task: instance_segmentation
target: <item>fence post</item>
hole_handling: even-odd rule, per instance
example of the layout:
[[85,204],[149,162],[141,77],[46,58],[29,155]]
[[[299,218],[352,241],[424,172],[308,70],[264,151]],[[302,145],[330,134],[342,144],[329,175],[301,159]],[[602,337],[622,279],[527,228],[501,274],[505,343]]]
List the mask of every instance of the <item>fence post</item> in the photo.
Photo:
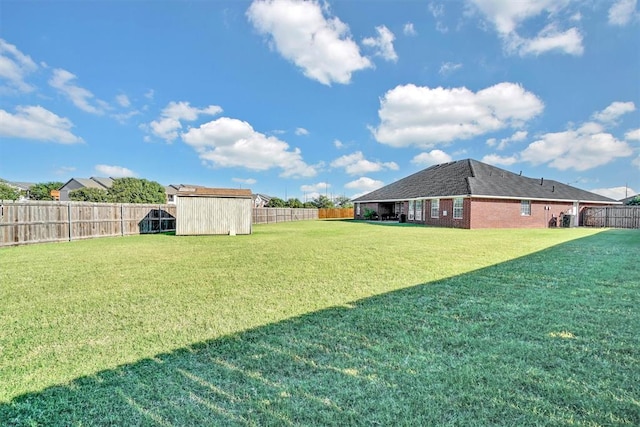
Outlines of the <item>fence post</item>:
[[69,241],[72,241],[72,215],[71,213],[72,211],[70,202],[67,202],[68,220],[68,237]]

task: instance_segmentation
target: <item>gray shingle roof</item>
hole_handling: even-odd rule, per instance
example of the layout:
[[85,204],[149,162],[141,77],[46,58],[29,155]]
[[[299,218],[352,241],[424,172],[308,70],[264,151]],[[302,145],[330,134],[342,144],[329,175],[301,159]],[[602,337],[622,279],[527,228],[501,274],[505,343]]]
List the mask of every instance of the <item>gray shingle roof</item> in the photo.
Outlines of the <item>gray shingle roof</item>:
[[472,159],[467,159],[433,166],[413,174],[363,196],[356,198],[353,202],[404,200],[419,198],[436,198],[458,196],[492,197],[526,199],[559,200],[606,203],[617,203],[612,199],[551,180],[525,177]]

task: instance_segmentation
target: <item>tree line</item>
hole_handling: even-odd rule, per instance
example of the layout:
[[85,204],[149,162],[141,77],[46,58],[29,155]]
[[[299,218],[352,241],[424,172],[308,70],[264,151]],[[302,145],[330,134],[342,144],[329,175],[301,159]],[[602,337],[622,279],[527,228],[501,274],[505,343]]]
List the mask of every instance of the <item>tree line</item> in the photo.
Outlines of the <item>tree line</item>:
[[[159,204],[166,203],[165,187],[154,181],[149,181],[145,179],[127,177],[114,179],[112,187],[108,189],[94,188],[83,188],[70,191],[69,196],[71,201],[118,203],[142,203]],[[6,182],[0,181],[0,200],[18,200],[22,195],[32,200],[54,200],[51,190],[59,190],[65,183],[55,181],[35,184],[28,189],[28,194],[7,184]],[[348,197],[340,196],[332,199],[323,194],[309,201],[302,203],[298,198],[290,198],[286,201],[277,197],[271,198],[266,207],[299,208],[351,208],[353,204]]]
[[270,199],[266,206],[266,207],[287,208],[348,208],[353,207],[353,204],[348,197],[340,196],[332,200],[328,197],[324,195],[320,195],[320,196],[304,203],[296,198],[290,198],[286,201],[276,197]]
[[[143,179],[127,177],[114,179],[111,188],[107,189],[95,188],[82,188],[70,191],[69,196],[70,200],[74,201],[120,203],[139,203],[162,204],[166,203],[165,187],[154,181],[150,181]],[[27,196],[32,200],[54,200],[52,194],[52,190],[59,190],[64,184],[61,182],[55,182],[37,183],[30,187],[27,194],[18,189],[12,187],[5,182],[0,182],[0,200],[16,200],[23,196]]]

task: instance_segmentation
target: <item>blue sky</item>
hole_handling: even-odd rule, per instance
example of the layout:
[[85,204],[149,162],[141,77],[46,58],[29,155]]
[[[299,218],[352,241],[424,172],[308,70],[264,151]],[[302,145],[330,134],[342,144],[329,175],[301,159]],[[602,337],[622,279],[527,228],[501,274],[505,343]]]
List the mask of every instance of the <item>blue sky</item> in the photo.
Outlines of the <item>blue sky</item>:
[[528,176],[557,180],[618,199],[640,191],[640,14],[636,0],[590,0],[330,1],[58,1],[0,0],[0,177],[8,180],[38,182],[95,176],[134,176],[169,184],[196,184],[214,187],[245,188],[273,196],[308,200],[320,194],[351,197],[363,194],[434,164],[471,157]]

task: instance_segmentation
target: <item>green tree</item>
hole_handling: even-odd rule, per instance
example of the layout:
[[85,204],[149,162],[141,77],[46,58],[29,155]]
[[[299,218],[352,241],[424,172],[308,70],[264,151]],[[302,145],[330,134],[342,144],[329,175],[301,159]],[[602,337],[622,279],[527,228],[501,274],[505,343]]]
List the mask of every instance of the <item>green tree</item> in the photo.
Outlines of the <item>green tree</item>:
[[289,208],[302,208],[303,206],[302,202],[299,199],[295,198],[289,198],[286,203]]
[[345,196],[339,196],[334,199],[334,202],[336,206],[336,207],[343,208],[349,208],[353,207],[353,204],[349,198]]
[[166,195],[165,188],[160,184],[154,181],[149,181],[145,179],[128,177],[124,178],[119,178],[114,180],[112,186],[108,191],[110,201],[117,203],[166,203]]
[[316,207],[320,209],[321,208],[331,208],[335,207],[334,203],[331,199],[324,195],[321,195],[314,199],[313,199],[311,203]]
[[286,207],[286,202],[282,199],[276,197],[272,197],[266,206],[267,207]]
[[109,202],[109,196],[107,191],[103,189],[99,188],[80,188],[69,192],[69,196],[70,200],[74,201],[97,202]]
[[51,194],[51,190],[57,190],[64,185],[62,182],[47,182],[43,183],[38,183],[31,186],[28,192],[29,199],[36,200],[54,200]]
[[640,195],[637,195],[626,202],[626,205],[640,206]]
[[17,200],[20,196],[20,192],[19,190],[12,187],[3,182],[0,182],[0,200]]
[[316,208],[315,204],[313,202],[309,201],[308,201],[304,203],[302,207],[305,208]]

